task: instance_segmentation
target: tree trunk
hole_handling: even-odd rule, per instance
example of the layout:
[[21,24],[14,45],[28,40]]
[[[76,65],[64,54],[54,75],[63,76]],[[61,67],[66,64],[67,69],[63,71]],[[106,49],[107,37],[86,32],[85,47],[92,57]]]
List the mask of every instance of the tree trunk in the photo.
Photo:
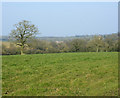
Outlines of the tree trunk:
[[23,46],[21,46],[21,55],[24,55],[23,50]]
[[98,46],[96,52],[98,52],[99,48],[98,50]]

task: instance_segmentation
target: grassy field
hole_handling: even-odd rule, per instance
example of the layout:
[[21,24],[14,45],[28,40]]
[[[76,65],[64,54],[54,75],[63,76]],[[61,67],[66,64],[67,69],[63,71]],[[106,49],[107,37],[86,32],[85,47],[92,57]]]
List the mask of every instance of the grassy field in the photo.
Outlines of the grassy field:
[[104,96],[102,95],[109,96],[113,96],[118,95],[118,90],[117,92],[118,86],[118,54],[117,52],[113,53],[109,53],[65,53],[45,54],[25,55],[2,56],[2,92],[3,96],[12,96],[10,95],[17,96]]

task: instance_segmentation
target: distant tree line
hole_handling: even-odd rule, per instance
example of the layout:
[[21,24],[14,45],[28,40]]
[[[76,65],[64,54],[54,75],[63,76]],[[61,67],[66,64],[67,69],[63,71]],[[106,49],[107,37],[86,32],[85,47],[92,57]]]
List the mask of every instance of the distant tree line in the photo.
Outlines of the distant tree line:
[[9,43],[9,45],[3,44],[1,50],[2,48],[2,53],[0,54],[7,55],[11,55],[22,54],[20,55],[27,54],[32,54],[49,53],[56,53],[73,52],[110,52],[119,51],[120,49],[119,45],[120,41],[120,33],[117,34],[105,35],[104,36],[100,35],[89,37],[91,36],[84,38],[79,38],[79,36],[76,37],[78,37],[77,39],[73,39],[69,40],[68,39],[63,41],[50,41],[38,39],[35,38],[35,35],[39,33],[39,31],[37,27],[29,21],[24,20],[20,22],[19,23],[14,25],[15,27],[16,28],[11,31],[10,38],[12,39]]
[[[118,52],[120,49],[119,45],[120,41],[118,38],[118,34],[110,34],[112,35],[102,36],[95,36],[92,38],[88,39],[84,39],[80,38],[71,40],[61,41],[49,41],[37,39],[33,38],[28,40],[24,48],[23,52],[26,54],[35,54],[52,53],[57,53],[74,52],[116,52],[114,51]],[[6,47],[3,43],[2,50],[2,54],[5,55],[13,55],[20,54],[21,52],[21,47],[15,45],[14,42],[11,42],[9,46],[10,47]]]

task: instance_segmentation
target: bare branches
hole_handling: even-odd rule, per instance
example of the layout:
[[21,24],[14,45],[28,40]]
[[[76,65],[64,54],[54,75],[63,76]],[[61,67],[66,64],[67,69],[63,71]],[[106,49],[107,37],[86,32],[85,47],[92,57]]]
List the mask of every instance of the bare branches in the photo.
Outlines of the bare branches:
[[19,23],[14,25],[15,27],[15,29],[11,31],[10,37],[15,40],[17,41],[17,45],[22,46],[20,47],[24,47],[25,43],[26,45],[27,39],[28,39],[33,36],[37,34],[39,32],[37,26],[36,28],[34,24],[30,24],[30,21],[22,20],[24,21],[20,22]]

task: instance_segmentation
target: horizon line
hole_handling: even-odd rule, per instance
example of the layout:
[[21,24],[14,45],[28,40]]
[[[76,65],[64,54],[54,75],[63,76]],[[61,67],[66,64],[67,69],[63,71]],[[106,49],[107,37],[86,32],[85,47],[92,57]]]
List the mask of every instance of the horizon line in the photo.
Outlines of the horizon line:
[[[50,36],[52,35],[48,36],[44,36],[46,35],[41,36],[37,36],[37,35],[34,37],[70,37],[83,36],[87,36],[100,35],[108,35],[115,34],[119,34],[117,32],[115,33],[116,32],[112,33],[102,34],[84,34],[78,35],[80,34],[74,35],[62,36]],[[6,36],[10,36],[8,35],[0,35],[0,37]]]

